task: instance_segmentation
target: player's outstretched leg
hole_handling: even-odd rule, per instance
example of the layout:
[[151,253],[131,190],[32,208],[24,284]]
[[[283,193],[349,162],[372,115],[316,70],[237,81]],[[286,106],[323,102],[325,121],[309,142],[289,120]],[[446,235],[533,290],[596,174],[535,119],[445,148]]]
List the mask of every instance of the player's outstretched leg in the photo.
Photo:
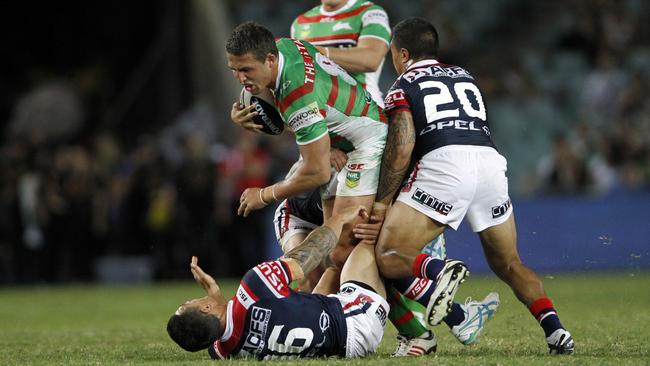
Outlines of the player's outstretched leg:
[[517,250],[514,215],[512,215],[503,223],[489,228],[479,233],[488,263],[495,274],[510,286],[518,299],[528,308],[533,316],[537,319],[545,334],[550,354],[571,354],[574,350],[574,341],[570,334],[561,323],[553,304],[544,291],[540,278],[522,263]]

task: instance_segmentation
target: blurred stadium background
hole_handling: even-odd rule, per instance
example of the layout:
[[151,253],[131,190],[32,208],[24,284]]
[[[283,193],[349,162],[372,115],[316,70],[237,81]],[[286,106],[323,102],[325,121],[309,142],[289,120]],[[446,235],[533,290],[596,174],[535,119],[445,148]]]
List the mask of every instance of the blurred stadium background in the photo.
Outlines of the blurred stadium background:
[[[236,277],[256,263],[279,254],[272,228],[272,206],[243,221],[235,215],[240,194],[246,187],[267,185],[281,178],[298,155],[291,134],[271,138],[240,131],[231,124],[228,112],[240,89],[225,66],[224,42],[233,26],[249,18],[269,26],[277,36],[288,36],[290,23],[297,14],[317,4],[317,0],[260,1],[254,0],[145,0],[133,2],[91,1],[40,2],[32,1],[0,3],[3,54],[0,71],[0,285],[97,281],[105,283],[187,279],[189,255],[198,255],[205,269],[218,277]],[[466,67],[476,76],[486,98],[494,139],[509,162],[511,192],[518,218],[520,249],[525,261],[541,272],[622,270],[636,272],[650,269],[650,22],[650,2],[639,0],[566,0],[562,1],[478,0],[449,1],[433,0],[375,1],[386,8],[393,24],[406,17],[421,16],[435,22],[442,38],[441,61]],[[465,228],[448,236],[448,253],[467,261],[474,272],[488,271],[476,238]],[[381,85],[385,91],[395,78],[389,58],[384,66]]]

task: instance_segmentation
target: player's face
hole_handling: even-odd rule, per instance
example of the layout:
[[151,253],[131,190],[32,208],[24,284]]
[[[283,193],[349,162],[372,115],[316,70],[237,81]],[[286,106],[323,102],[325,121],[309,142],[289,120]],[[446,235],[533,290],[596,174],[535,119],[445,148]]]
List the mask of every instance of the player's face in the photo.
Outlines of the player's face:
[[326,11],[333,11],[337,10],[345,4],[349,0],[321,0],[321,2]]
[[269,55],[263,62],[258,60],[250,53],[241,56],[237,56],[227,53],[228,65],[232,72],[234,77],[250,92],[255,95],[260,93],[264,89],[274,86],[273,70],[275,58],[274,55]]
[[392,62],[395,70],[398,75],[401,75],[406,69],[406,63],[409,59],[405,59],[405,55],[403,49],[399,49],[396,47],[394,42],[391,42],[391,46],[390,46]]
[[200,298],[194,299],[187,301],[180,306],[176,312],[177,315],[182,313],[191,308],[196,308],[200,311],[204,313],[212,313],[216,310],[215,301],[207,296]]

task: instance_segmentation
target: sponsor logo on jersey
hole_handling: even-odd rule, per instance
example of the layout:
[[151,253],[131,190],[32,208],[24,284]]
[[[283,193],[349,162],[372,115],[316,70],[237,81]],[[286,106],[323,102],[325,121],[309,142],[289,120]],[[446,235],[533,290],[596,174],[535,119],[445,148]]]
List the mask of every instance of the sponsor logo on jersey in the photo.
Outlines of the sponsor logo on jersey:
[[457,66],[444,66],[434,65],[430,67],[424,67],[416,68],[405,73],[402,77],[404,79],[411,83],[420,78],[425,76],[440,77],[461,78],[465,78],[474,79],[465,69]]
[[320,314],[319,322],[319,326],[322,332],[324,333],[330,326],[330,318],[328,314],[324,311]]
[[509,198],[507,201],[502,204],[498,206],[492,207],[491,212],[492,210],[492,218],[498,218],[506,214],[511,205],[511,201]]
[[290,291],[285,281],[283,281],[285,274],[281,266],[280,262],[275,261],[273,262],[265,262],[259,265],[254,268],[255,271],[265,284],[274,294],[277,298],[288,296]]
[[347,22],[337,22],[337,23],[333,25],[332,30],[333,31],[335,32],[341,30],[352,30],[352,29],[351,25]]
[[301,129],[312,125],[322,120],[322,117],[319,110],[317,102],[313,102],[308,105],[298,110],[291,115],[288,120],[287,124],[292,130],[297,131]]
[[403,106],[408,107],[409,105],[406,100],[404,91],[401,89],[392,89],[387,95],[384,100],[385,106],[385,110],[389,111],[390,110]]
[[304,67],[305,79],[304,83],[314,83],[315,75],[316,71],[312,56],[308,52],[306,48],[303,43],[298,40],[292,39],[303,59]]
[[431,132],[435,130],[452,129],[461,130],[476,131],[480,131],[489,135],[489,131],[481,128],[476,128],[475,121],[453,120],[444,121],[435,123],[431,123],[422,130],[419,135],[421,136],[427,133]]
[[423,205],[427,206],[431,208],[435,211],[445,216],[453,209],[453,205],[447,203],[442,201],[426,192],[418,188],[417,188],[411,197],[416,201]]
[[354,188],[358,186],[360,180],[361,172],[357,171],[351,171],[347,172],[346,177],[345,184],[350,188]]
[[347,295],[351,294],[355,292],[355,288],[351,286],[347,286],[341,289],[340,289],[339,293]]
[[389,20],[386,12],[382,10],[376,9],[374,10],[370,10],[364,13],[362,17],[362,21],[363,25],[376,24],[383,26],[390,34]]
[[240,285],[237,291],[237,297],[242,305],[247,309],[253,304],[255,303],[255,301],[250,294],[247,293],[245,289],[241,286]]
[[253,305],[250,315],[250,319],[248,333],[244,344],[241,350],[255,354],[260,353],[264,349],[269,320],[272,312],[272,310],[259,307]]

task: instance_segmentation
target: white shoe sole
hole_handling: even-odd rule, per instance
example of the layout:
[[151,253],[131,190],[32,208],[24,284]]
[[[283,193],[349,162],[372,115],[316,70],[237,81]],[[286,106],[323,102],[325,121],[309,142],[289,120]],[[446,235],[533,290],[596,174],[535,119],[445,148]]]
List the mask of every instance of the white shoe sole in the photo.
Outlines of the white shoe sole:
[[439,280],[427,306],[427,319],[430,326],[434,326],[440,324],[450,311],[452,306],[454,297],[457,291],[459,286],[469,274],[467,267],[461,262],[457,262],[453,266],[443,269],[443,273]]

